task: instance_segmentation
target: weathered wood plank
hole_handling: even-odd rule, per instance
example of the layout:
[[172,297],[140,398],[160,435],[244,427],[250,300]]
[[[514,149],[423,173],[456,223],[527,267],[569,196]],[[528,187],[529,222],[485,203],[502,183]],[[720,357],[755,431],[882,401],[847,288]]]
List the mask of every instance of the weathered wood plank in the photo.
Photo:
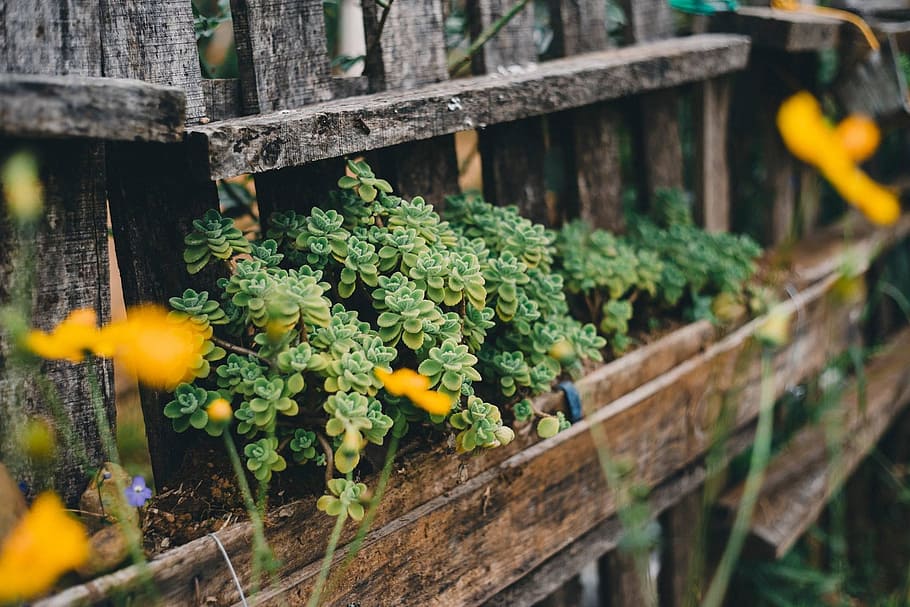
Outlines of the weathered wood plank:
[[[60,321],[73,309],[87,307],[95,309],[101,322],[110,319],[109,274],[104,199],[104,147],[95,142],[50,142],[6,139],[0,146],[3,157],[26,146],[37,153],[44,185],[45,211],[34,237],[34,292],[30,294],[34,323],[46,330]],[[100,14],[96,3],[83,0],[38,0],[28,3],[0,0],[0,72],[96,77],[101,75]],[[102,396],[109,419],[113,420],[112,369],[108,364],[80,365],[57,362],[43,364],[43,370],[60,396],[63,413],[85,452],[88,466],[98,465],[106,459],[92,409],[89,377],[94,374],[101,380]],[[35,467],[24,461],[14,433],[27,416],[43,415],[51,418],[49,405],[34,377],[17,377],[10,372],[9,355],[14,345],[0,338],[0,415],[6,421],[0,425],[0,455],[16,479],[27,483],[30,494],[41,488]],[[73,452],[81,447],[67,444],[68,454],[50,474],[57,490],[69,504],[74,505],[85,488],[88,471]],[[5,291],[13,284],[10,252],[19,245],[5,212],[0,220],[0,296],[7,302],[10,294]]]
[[706,555],[697,553],[701,541],[698,536],[704,514],[703,491],[695,490],[682,497],[673,507],[668,509],[661,520],[663,534],[661,564],[658,580],[658,593],[662,607],[683,607],[699,604],[701,599],[702,582],[699,559],[704,559]]
[[197,123],[205,114],[205,105],[198,54],[195,41],[191,4],[182,0],[163,0],[151,3],[125,2],[121,0],[101,0],[102,30],[104,34],[103,54],[104,76],[135,79],[153,83],[179,87],[186,92],[186,119],[188,124]]
[[[368,52],[366,69],[372,91],[407,90],[423,85],[448,80],[444,32],[444,2],[440,0],[418,0],[406,4],[391,4],[387,14],[375,3],[364,3],[364,23]],[[410,197],[421,195],[441,210],[445,196],[458,192],[458,171],[454,135],[448,134],[426,140],[403,143],[383,152],[388,165],[382,167],[383,175],[390,179],[399,194]]]
[[[619,232],[625,231],[625,218],[621,201],[622,183],[621,179],[619,133],[622,117],[617,109],[609,104],[602,103],[581,108],[551,119],[551,137],[562,143],[564,156],[569,159],[567,169],[574,180],[570,177],[562,212],[567,215],[573,207],[579,216],[597,227]],[[606,28],[606,4],[597,0],[585,0],[578,2],[567,2],[552,0],[550,4],[551,18],[557,52],[569,56],[583,52],[600,51],[610,46]]]
[[[500,205],[517,205],[522,215],[536,222],[551,224],[551,214],[547,207],[544,171],[546,149],[544,120],[537,116],[512,122],[490,124],[478,132],[479,146],[482,168],[484,197],[490,202]],[[474,57],[473,68],[475,74],[509,73],[516,70],[533,68],[537,61],[537,49],[534,39],[534,5],[529,1],[496,35],[488,41]],[[472,34],[475,38],[490,27],[513,6],[512,0],[472,0],[467,9],[475,17],[471,20]]]
[[205,114],[209,121],[218,121],[243,115],[242,104],[242,93],[239,79],[202,79],[202,85],[206,109]]
[[[183,144],[110,143],[107,152],[107,167],[109,183],[109,204],[125,302],[129,305],[145,302],[166,303],[168,298],[179,294],[188,282],[182,258],[183,239],[192,220],[202,216],[205,211],[218,206],[217,192],[212,182],[192,175],[191,151]],[[204,117],[205,108],[198,54],[193,29],[190,3],[172,0],[150,4],[102,0],[102,12],[106,32],[104,50],[105,76],[124,77],[180,86],[187,94],[187,123],[197,122]],[[162,412],[168,397],[163,393],[143,389],[141,396],[147,436],[156,484],[160,488],[168,484],[170,475],[180,462],[184,451],[193,441],[178,436]],[[206,276],[194,281],[194,288],[211,288]]]
[[244,110],[252,114],[295,108],[329,99],[332,91],[322,4],[321,0],[231,0],[233,22],[241,81]]
[[727,151],[727,137],[732,84],[728,79],[721,78],[706,81],[696,85],[695,105],[696,151],[696,218],[706,230],[715,232],[730,230],[730,176]]
[[[910,376],[907,372],[906,355],[910,348],[910,329],[905,329],[889,342],[886,349],[867,364],[865,372],[865,400],[860,403],[856,381],[851,382],[844,390],[844,396],[838,410],[832,412],[842,438],[837,443],[838,459],[832,461],[828,438],[823,426],[810,426],[798,433],[770,463],[751,525],[751,534],[763,551],[773,558],[781,558],[818,517],[827,503],[875,445],[896,417],[910,401]],[[743,486],[738,484],[721,498],[719,506],[734,513],[742,495]]]
[[[634,139],[637,143],[636,160],[640,183],[640,192],[645,200],[652,201],[657,189],[669,188],[680,189],[684,188],[682,143],[679,128],[680,105],[678,92],[673,90],[661,90],[643,95],[637,101],[638,106],[633,114],[634,122]],[[662,0],[625,0],[623,4],[628,23],[626,27],[625,38],[627,43],[638,44],[672,37],[674,33],[673,13],[668,3]]]
[[[751,335],[763,320],[756,319],[663,374],[614,400],[598,396],[608,394],[630,368],[624,358],[603,368],[623,369],[597,389],[587,386],[581,394],[588,414],[586,419],[552,439],[536,443],[520,432],[514,445],[481,458],[443,458],[439,452],[404,459],[394,473],[393,486],[403,488],[387,494],[363,552],[326,601],[341,603],[351,600],[382,603],[390,597],[406,597],[412,604],[480,604],[615,513],[611,494],[605,490],[592,431],[604,437],[613,457],[636,462],[635,480],[653,487],[699,460],[712,441],[710,429],[723,402],[736,407],[736,428],[746,429],[757,415],[760,370]],[[792,313],[799,309],[803,329],[794,332],[794,341],[774,356],[775,394],[821,368],[830,354],[846,348],[856,316],[856,306],[844,306],[828,295],[837,279],[833,274],[782,305]],[[264,604],[301,601],[317,574],[328,529],[309,500],[281,507],[270,520],[268,530],[284,566],[279,574],[280,583],[259,595]],[[171,551],[150,564],[150,570],[168,604],[191,604],[198,594],[227,604],[237,599],[233,583],[224,572],[215,542],[205,538]],[[138,581],[138,569],[130,568],[60,594],[45,605],[67,604],[130,587]],[[239,524],[219,533],[237,568],[244,572],[249,565],[250,525]],[[472,568],[473,559],[452,561],[452,549],[482,558],[489,568]],[[371,582],[379,577],[386,581],[381,587]],[[672,359],[678,355],[672,350],[663,354]],[[450,538],[458,538],[457,549],[449,543]]]
[[392,3],[380,32],[381,17],[384,11],[377,3],[364,2],[363,9],[364,27],[368,52],[366,69],[372,91],[397,90],[408,90],[423,85],[448,80],[443,21],[443,3],[438,0],[421,0],[405,3]]
[[756,47],[764,47],[791,52],[807,52],[835,48],[838,43],[842,22],[823,16],[763,7],[740,7],[738,11],[719,13],[711,18],[710,29],[715,32],[730,32],[749,36]]
[[63,137],[170,142],[181,140],[183,135],[185,102],[183,90],[130,80],[91,77],[0,74],[0,134],[12,137]]
[[532,70],[503,76],[494,74],[450,81],[405,92],[389,92],[329,102],[291,111],[233,119],[187,129],[189,139],[205,150],[212,179],[300,165],[308,162],[496,124],[582,106],[652,90],[675,86],[740,70],[747,62],[749,43],[746,38],[717,35],[702,35],[546,62]]

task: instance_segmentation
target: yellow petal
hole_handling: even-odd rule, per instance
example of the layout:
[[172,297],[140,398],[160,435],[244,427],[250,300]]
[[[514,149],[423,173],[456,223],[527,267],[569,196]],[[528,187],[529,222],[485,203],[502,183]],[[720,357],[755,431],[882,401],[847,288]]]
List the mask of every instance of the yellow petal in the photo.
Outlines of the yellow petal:
[[89,555],[89,546],[84,527],[67,514],[59,497],[52,493],[38,495],[31,509],[10,533],[0,548],[0,603],[32,599],[48,591],[62,574],[85,563]]
[[395,396],[410,396],[411,394],[428,390],[430,383],[430,379],[410,369],[405,368],[399,369],[391,373],[377,367],[374,372],[389,393]]
[[452,400],[448,395],[435,391],[427,390],[408,394],[408,397],[415,405],[433,415],[445,415],[451,410],[452,404]]

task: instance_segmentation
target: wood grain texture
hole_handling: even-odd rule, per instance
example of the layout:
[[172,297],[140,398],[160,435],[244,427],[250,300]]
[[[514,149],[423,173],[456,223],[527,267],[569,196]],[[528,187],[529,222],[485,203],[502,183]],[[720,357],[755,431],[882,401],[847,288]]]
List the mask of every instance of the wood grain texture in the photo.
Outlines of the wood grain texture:
[[367,59],[367,71],[372,91],[397,90],[408,90],[423,85],[448,80],[443,17],[443,2],[439,0],[410,0],[406,2],[399,0],[392,3],[381,32],[379,28],[381,16],[384,11],[377,3],[364,2],[363,13],[367,50],[374,50]]
[[242,93],[239,79],[203,79],[202,84],[205,106],[205,115],[211,121],[218,121],[243,115],[242,102]]
[[729,111],[732,92],[732,84],[729,79],[721,78],[706,81],[695,85],[695,125],[696,133],[695,176],[696,218],[700,225],[710,232],[728,231],[730,227],[730,171],[728,161],[727,137],[729,122]]
[[328,100],[332,92],[329,61],[322,4],[321,0],[231,0],[232,13],[245,112],[250,114],[298,108],[307,104]]
[[756,47],[768,48],[791,52],[808,52],[836,48],[838,44],[842,22],[826,17],[790,11],[778,10],[765,7],[741,7],[738,11],[719,13],[711,18],[710,29],[715,32],[727,32],[748,35]]
[[181,88],[186,92],[186,119],[188,124],[196,124],[205,114],[205,105],[198,54],[195,41],[191,4],[182,0],[161,0],[154,2],[132,2],[121,0],[101,0],[104,76],[134,79]]
[[[574,542],[484,603],[485,607],[511,607],[517,605],[531,605],[579,573],[585,566],[616,549],[624,533],[622,524],[617,516],[612,516],[597,525]],[[682,497],[691,493],[704,481],[705,475],[703,466],[693,466],[664,481],[649,494],[648,501],[652,516],[658,516]]]
[[627,20],[625,35],[626,43],[640,43],[669,38],[674,35],[674,19],[673,12],[668,3],[661,0],[621,0]]
[[[561,142],[568,164],[567,169],[574,178],[569,178],[564,215],[570,207],[576,209],[579,216],[595,226],[619,233],[624,231],[625,219],[621,199],[622,184],[620,166],[620,129],[622,117],[618,109],[609,104],[601,103],[574,110],[559,117],[558,127],[551,129],[551,137]],[[610,46],[606,28],[606,4],[595,0],[568,1],[552,0],[550,4],[551,24],[553,28],[556,51],[566,56],[587,52],[604,50]]]
[[595,0],[549,0],[550,24],[554,34],[552,47],[557,56],[569,56],[606,49],[610,46],[607,29],[606,3]]
[[[182,261],[183,239],[191,222],[209,209],[219,207],[215,185],[204,177],[200,179],[192,174],[191,152],[184,144],[154,144],[112,143],[108,145],[107,162],[109,204],[125,302],[129,305],[144,302],[167,303],[168,298],[180,294],[190,283]],[[120,0],[102,0],[102,13],[106,32],[104,50],[106,76],[127,77],[179,86],[187,92],[187,123],[198,122],[204,115],[205,109],[198,55],[193,29],[190,3],[179,0],[167,0],[156,3],[131,3]],[[141,396],[153,470],[158,488],[169,485],[170,476],[182,459],[183,452],[194,440],[178,436],[161,411],[170,398],[164,393],[143,389]],[[191,281],[195,289],[211,289],[213,277],[205,273]]]
[[[538,223],[551,224],[554,218],[547,208],[546,187],[544,176],[546,148],[544,121],[539,116],[511,122],[491,124],[478,132],[479,149],[482,167],[484,197],[495,205],[516,205],[522,215]],[[473,68],[475,74],[507,73],[531,68],[537,63],[537,47],[534,40],[534,5],[529,1],[496,35],[488,41],[474,57]],[[490,27],[513,6],[512,0],[470,0],[467,11],[475,17],[470,21],[474,38]]]
[[[614,457],[636,462],[635,480],[655,487],[699,461],[711,442],[711,426],[723,404],[736,407],[735,427],[746,430],[757,415],[760,378],[759,351],[750,336],[763,321],[758,318],[708,346],[694,326],[685,328],[686,340],[675,334],[630,354],[642,356],[636,363],[624,356],[578,383],[587,412],[586,419],[550,440],[537,442],[522,431],[510,447],[472,458],[442,457],[444,448],[402,459],[392,476],[393,490],[385,498],[363,553],[327,599],[330,604],[354,601],[383,604],[391,597],[408,597],[408,605],[482,604],[615,513],[611,494],[605,490],[591,431],[602,434]],[[788,311],[802,310],[801,330],[793,331],[794,340],[774,357],[775,394],[820,369],[832,353],[845,349],[854,330],[857,306],[844,306],[829,296],[837,275],[830,275],[782,305]],[[269,516],[268,532],[283,564],[277,585],[262,592],[262,605],[300,602],[317,575],[330,520],[317,513],[311,499],[283,506]],[[164,554],[148,566],[167,604],[193,604],[198,593],[220,604],[232,604],[238,597],[213,540],[206,537]],[[138,568],[129,568],[59,594],[43,605],[64,605],[130,588],[139,578]],[[248,571],[250,526],[244,522],[218,533],[239,571]],[[630,391],[624,382],[643,369],[662,372]],[[451,559],[453,551],[475,555],[490,566],[474,568],[475,559]],[[555,396],[538,399],[539,406],[549,406]],[[341,541],[349,541],[353,530],[347,530]],[[685,349],[684,362],[676,364]],[[381,587],[372,581],[383,578]]]
[[203,149],[212,179],[265,171],[451,133],[521,119],[700,80],[742,69],[748,59],[749,39],[717,35],[702,35],[551,61],[527,71],[506,76],[488,75],[450,81],[405,92],[389,92],[329,102],[291,111],[240,118],[188,128],[188,138]]
[[[810,426],[801,431],[774,457],[769,465],[751,526],[751,535],[769,557],[781,558],[817,519],[827,503],[877,443],[896,417],[910,402],[910,377],[907,373],[906,354],[910,349],[910,330],[905,329],[889,341],[884,351],[867,364],[865,371],[865,399],[861,405],[855,379],[845,387],[840,405],[828,415],[828,420],[840,434],[840,439],[833,439],[839,454],[836,459],[832,459],[828,434],[822,425]],[[741,498],[743,487],[739,484],[721,498],[719,505],[729,512],[734,512]]]
[[[397,90],[409,90],[421,85],[448,80],[443,22],[444,4],[442,0],[415,0],[405,4],[400,1],[391,5],[380,33],[379,27],[384,10],[374,3],[364,3],[364,24],[368,50],[367,73],[372,91]],[[384,176],[392,181],[399,195],[410,197],[421,195],[441,210],[444,196],[459,192],[458,167],[455,149],[454,135],[448,134],[426,140],[403,143],[381,153],[386,161],[382,169]]]
[[[29,239],[33,245],[34,283],[30,297],[33,323],[47,330],[61,321],[73,308],[94,307],[101,323],[110,319],[110,305],[104,186],[104,148],[99,144],[85,141],[49,142],[34,140],[5,139],[0,144],[0,155],[5,157],[26,147],[35,153],[40,164],[45,193],[45,212],[34,236]],[[96,3],[79,0],[38,0],[26,3],[0,0],[0,71],[9,73],[87,76],[101,75],[100,14]],[[112,370],[109,364],[77,365],[61,362],[45,362],[42,367],[52,387],[59,395],[63,415],[81,445],[65,445],[63,452],[72,454],[47,473],[67,504],[74,505],[86,484],[87,467],[99,465],[105,458],[91,403],[89,376],[95,374],[101,383],[101,397],[109,418],[113,421]],[[51,409],[33,374],[12,372],[9,358],[13,345],[0,336],[0,416],[9,422],[0,425],[0,454],[16,478],[27,483],[31,495],[42,488],[37,467],[30,462],[24,462],[14,435],[18,424],[38,414],[52,420]],[[6,303],[12,274],[22,269],[11,265],[10,252],[21,245],[5,214],[0,223],[0,294]],[[73,455],[80,447],[86,453],[86,463]]]
[[[633,112],[634,127],[633,132],[634,141],[638,142],[636,157],[640,196],[649,202],[659,188],[683,189],[684,185],[682,144],[679,128],[680,98],[675,90],[662,90],[643,95],[637,101],[637,111]],[[674,33],[673,14],[668,3],[662,0],[623,0],[627,22],[625,37],[627,43],[638,44],[672,37]]]
[[131,80],[87,77],[0,74],[0,134],[11,137],[63,137],[170,142],[181,140],[183,134],[185,96],[180,89],[149,84]]
[[23,2],[19,0],[0,0],[0,65],[4,71],[13,73],[94,76],[102,76],[101,35],[101,19],[97,3],[92,0],[67,0]]
[[703,491],[696,490],[684,495],[673,507],[668,509],[661,519],[662,537],[662,547],[661,564],[658,580],[658,592],[662,607],[683,607],[699,604],[702,598],[701,593],[704,587],[700,569],[704,566],[698,562],[705,557],[697,552],[701,541],[698,537],[704,515]]
[[[511,19],[494,37],[490,39],[474,57],[474,73],[495,73],[500,71],[507,72],[511,68],[537,63],[537,50],[533,40],[535,18],[533,1],[529,3]],[[512,8],[515,3],[511,0],[470,0],[467,4],[472,39],[476,39],[482,32]]]

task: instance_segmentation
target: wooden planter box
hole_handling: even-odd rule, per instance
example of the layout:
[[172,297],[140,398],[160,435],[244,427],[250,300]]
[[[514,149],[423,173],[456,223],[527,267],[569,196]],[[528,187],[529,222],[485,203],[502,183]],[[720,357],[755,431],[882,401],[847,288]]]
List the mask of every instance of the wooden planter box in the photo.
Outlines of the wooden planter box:
[[[387,605],[388,596],[405,605],[478,605],[510,586],[513,599],[521,603],[548,586],[522,583],[521,579],[546,569],[548,559],[560,552],[561,563],[572,555],[567,549],[595,527],[600,534],[583,545],[598,552],[592,559],[614,547],[619,535],[614,492],[607,488],[598,458],[599,440],[613,458],[633,462],[633,479],[652,488],[651,504],[655,515],[698,486],[705,477],[701,461],[710,445],[718,416],[725,405],[735,411],[730,448],[733,452],[749,443],[759,401],[761,349],[752,337],[761,317],[724,334],[704,322],[688,325],[594,371],[578,382],[586,417],[554,438],[541,441],[528,432],[519,432],[514,445],[475,456],[455,456],[446,445],[399,461],[373,527],[353,565],[326,599],[327,604]],[[791,281],[798,292],[782,304],[792,315],[792,340],[773,355],[775,396],[820,370],[831,357],[857,341],[862,301],[842,302],[833,289],[845,259],[864,270],[880,250],[910,232],[910,218],[906,217],[893,229],[873,231],[860,222],[851,228],[855,239],[847,246],[840,225],[799,246],[792,254]],[[257,596],[260,606],[304,602],[317,575],[331,525],[328,517],[316,511],[314,498],[279,507],[268,516],[267,535],[282,564],[275,581]],[[168,605],[238,604],[239,596],[214,539],[205,537],[158,556],[147,566],[162,597]],[[46,606],[88,603],[140,590],[140,569],[134,566],[67,590],[38,604]],[[217,533],[245,585],[249,583],[251,529],[249,523],[237,523]],[[538,406],[550,410],[561,408],[563,397],[553,393],[538,398]],[[342,544],[352,539],[353,527],[346,530]]]

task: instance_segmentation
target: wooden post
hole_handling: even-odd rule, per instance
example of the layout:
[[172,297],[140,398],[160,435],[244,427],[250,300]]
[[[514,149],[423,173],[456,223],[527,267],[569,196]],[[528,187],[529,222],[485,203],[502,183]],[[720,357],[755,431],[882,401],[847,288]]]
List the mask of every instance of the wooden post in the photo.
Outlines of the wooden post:
[[[677,92],[673,90],[662,90],[640,96],[635,119],[637,134],[636,138],[640,143],[636,159],[641,182],[641,194],[650,200],[656,190],[662,188],[684,188],[682,160],[682,149],[678,123],[679,111],[679,101]],[[673,37],[673,15],[666,0],[623,0],[628,21],[626,35],[627,42],[636,44]]]
[[[219,204],[215,184],[204,175],[192,175],[190,166],[205,166],[189,157],[189,148],[181,144],[112,143],[108,145],[109,203],[125,302],[129,305],[145,302],[165,303],[169,297],[179,295],[191,282],[197,290],[205,279],[195,278],[191,281],[182,261],[183,239],[192,221]],[[196,123],[202,118],[205,108],[190,4],[176,0],[153,3],[129,3],[118,0],[102,0],[101,7],[105,35],[104,54],[105,76],[140,79],[183,87],[187,93],[187,123]],[[181,462],[184,451],[195,439],[177,435],[163,413],[164,404],[170,399],[168,394],[142,387],[140,392],[153,469],[159,490],[167,484]]]
[[[523,215],[534,221],[548,223],[551,215],[547,207],[544,177],[545,141],[543,118],[536,117],[488,126],[479,132],[479,148],[481,152],[484,193],[489,201],[499,205],[516,204]],[[475,55],[474,73],[494,73],[500,70],[521,70],[537,61],[537,52],[533,37],[534,19],[532,2],[518,13]],[[472,34],[475,38],[511,8],[514,3],[510,0],[471,0],[469,8],[474,17],[471,21],[474,27]]]
[[663,549],[661,557],[661,566],[658,578],[658,592],[662,607],[690,607],[700,604],[704,581],[703,574],[705,554],[698,554],[700,548],[705,548],[698,534],[702,526],[703,509],[702,490],[696,490],[683,497],[680,502],[665,512],[661,521],[663,533]]
[[697,84],[695,100],[696,150],[696,195],[695,214],[700,225],[709,231],[716,232],[728,231],[730,227],[730,176],[727,149],[727,137],[732,86],[728,77],[722,77]]
[[[85,307],[96,309],[101,323],[110,318],[109,278],[104,187],[104,149],[100,143],[86,141],[48,142],[7,140],[1,143],[3,155],[28,147],[38,155],[45,192],[45,212],[38,228],[35,257],[35,290],[31,295],[34,324],[45,330],[60,322],[72,310]],[[0,5],[0,70],[8,72],[92,76],[101,75],[100,36],[100,17],[95,3],[79,0],[37,0],[25,3],[5,2]],[[105,363],[75,365],[63,362],[45,362],[42,369],[58,393],[64,416],[80,446],[59,443],[62,460],[49,473],[54,485],[68,504],[75,504],[87,484],[89,469],[74,455],[84,448],[88,466],[97,466],[106,459],[91,402],[90,375],[97,375],[107,416],[113,424],[112,367]],[[54,420],[47,400],[35,378],[13,374],[9,363],[13,345],[0,337],[0,456],[17,480],[26,483],[31,494],[43,488],[32,463],[22,462],[21,447],[16,444],[16,434],[27,417],[42,416]],[[6,301],[11,278],[10,252],[19,245],[4,210],[0,225],[0,293]]]
[[[611,103],[602,103],[572,111],[555,118],[559,125],[555,131],[566,135],[561,137],[564,155],[569,159],[569,171],[566,206],[576,207],[578,216],[597,227],[622,232],[626,226],[621,197],[622,187],[620,159],[619,130],[622,118],[619,111]],[[564,56],[606,49],[609,45],[606,27],[606,4],[597,0],[570,2],[551,0],[550,9],[556,50]]]
[[[373,0],[365,0],[363,4],[364,24],[368,51],[367,68],[371,91],[404,90],[448,79],[444,33],[444,2],[440,0],[425,0],[392,4],[380,31],[383,12]],[[383,173],[393,184],[398,194],[407,197],[422,196],[441,210],[445,195],[458,193],[458,171],[454,134],[401,144],[384,151],[384,155],[392,161],[382,167]],[[456,102],[451,102],[445,110],[459,112]]]

